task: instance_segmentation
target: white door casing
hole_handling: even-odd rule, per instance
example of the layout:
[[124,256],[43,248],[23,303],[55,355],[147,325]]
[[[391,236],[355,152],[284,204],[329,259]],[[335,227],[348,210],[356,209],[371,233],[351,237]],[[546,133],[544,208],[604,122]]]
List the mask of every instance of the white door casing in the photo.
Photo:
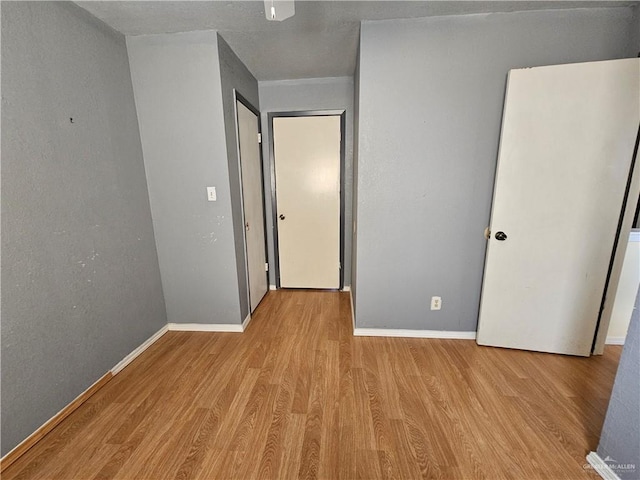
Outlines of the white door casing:
[[249,291],[250,311],[254,311],[268,290],[267,274],[265,269],[266,257],[264,222],[263,186],[260,147],[258,138],[259,130],[258,116],[254,113],[241,102],[236,100],[239,151],[242,185],[243,210],[245,230],[245,248],[247,264]]
[[[488,242],[477,338],[478,344],[586,356],[590,354],[627,181],[640,117],[640,71],[638,59],[619,60],[512,70],[509,74],[490,226],[491,238]],[[505,232],[507,240],[496,240],[497,232]]]
[[339,115],[273,117],[274,154],[276,186],[278,249],[280,280],[281,287],[290,288],[338,289],[340,285],[340,155],[341,119]]

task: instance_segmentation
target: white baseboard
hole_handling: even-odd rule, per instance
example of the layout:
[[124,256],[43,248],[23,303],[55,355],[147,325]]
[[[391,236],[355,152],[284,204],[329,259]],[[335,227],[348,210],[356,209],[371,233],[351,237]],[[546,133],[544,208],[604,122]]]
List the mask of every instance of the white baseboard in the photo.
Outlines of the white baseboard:
[[618,476],[600,456],[595,452],[591,452],[587,455],[586,459],[593,468],[603,479],[608,480],[621,480]]
[[242,324],[242,331],[244,332],[248,326],[252,318],[251,313],[249,313],[245,319]]
[[445,331],[423,330],[393,329],[371,328],[354,328],[354,336],[388,337],[419,338],[450,339],[461,339],[474,340],[476,337],[476,331]]
[[0,459],[0,472],[2,472],[12,464],[51,431],[95,393],[114,377],[110,370],[106,374],[101,377],[73,400],[65,406],[15,447]]
[[277,290],[277,289],[276,285],[269,285],[269,290]]
[[5,469],[43,437],[89,398],[116,375],[160,338],[169,330],[168,325],[165,325],[125,357],[106,373],[68,404],[4,456],[0,460],[0,470]]
[[117,374],[120,371],[124,368],[143,352],[159,339],[163,335],[169,330],[168,325],[165,325],[153,335],[134,350],[123,359],[110,370],[113,375]]
[[234,332],[243,333],[243,326],[240,324],[215,324],[177,323],[168,323],[168,330],[173,331],[183,331],[206,332]]
[[626,337],[614,337],[608,336],[607,338],[606,336],[605,344],[608,345],[624,345]]
[[345,292],[350,292],[351,290],[350,286],[346,285],[344,285],[342,291]]

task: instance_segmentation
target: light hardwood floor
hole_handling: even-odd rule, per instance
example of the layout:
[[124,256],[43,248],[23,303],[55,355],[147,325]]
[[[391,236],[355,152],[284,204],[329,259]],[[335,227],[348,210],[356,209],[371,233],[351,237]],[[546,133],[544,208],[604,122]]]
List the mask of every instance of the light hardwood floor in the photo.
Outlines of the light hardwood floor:
[[474,341],[353,337],[348,293],[272,290],[262,302],[245,334],[169,332],[3,473],[3,479],[176,479],[323,478],[327,479],[428,478],[459,479],[561,479],[600,478],[584,468],[586,453],[596,448],[620,353],[620,347],[607,347],[604,356],[587,359],[476,346]]

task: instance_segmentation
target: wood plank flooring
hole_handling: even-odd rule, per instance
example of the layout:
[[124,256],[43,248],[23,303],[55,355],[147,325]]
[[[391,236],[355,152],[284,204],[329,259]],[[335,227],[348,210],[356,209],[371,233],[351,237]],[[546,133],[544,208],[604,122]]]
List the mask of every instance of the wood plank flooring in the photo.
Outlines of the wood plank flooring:
[[499,479],[565,479],[600,478],[584,469],[585,455],[596,448],[620,354],[621,347],[606,347],[604,356],[587,359],[476,346],[474,341],[353,337],[348,293],[274,290],[261,303],[246,333],[169,332],[165,335],[3,473],[3,479],[299,479],[380,479],[384,478]]

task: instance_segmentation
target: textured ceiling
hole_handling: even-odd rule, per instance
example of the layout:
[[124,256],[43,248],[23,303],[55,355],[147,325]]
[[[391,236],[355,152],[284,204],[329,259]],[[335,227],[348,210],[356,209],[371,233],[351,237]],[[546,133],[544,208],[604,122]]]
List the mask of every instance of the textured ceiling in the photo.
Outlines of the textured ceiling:
[[552,9],[615,7],[636,5],[640,2],[620,1],[418,1],[315,1],[297,0],[295,4],[296,15],[282,22],[272,22],[265,19],[263,1],[84,1],[76,3],[116,30],[126,35],[169,33],[199,30],[218,30],[258,80],[268,80],[344,76],[352,76],[355,65],[360,21],[484,13]]

